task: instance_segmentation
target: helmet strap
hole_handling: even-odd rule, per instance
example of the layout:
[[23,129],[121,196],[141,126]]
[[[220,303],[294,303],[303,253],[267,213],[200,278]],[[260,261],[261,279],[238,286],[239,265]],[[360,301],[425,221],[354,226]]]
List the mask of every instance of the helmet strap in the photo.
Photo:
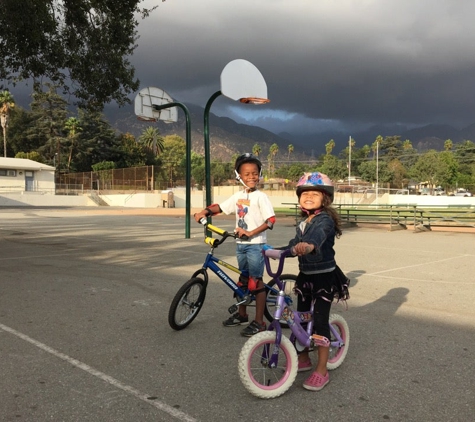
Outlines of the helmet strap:
[[302,211],[308,215],[306,216],[310,216],[310,214],[316,215],[320,214],[323,210],[323,208],[321,208],[317,209],[312,212],[310,211],[312,210],[308,210],[300,206],[299,207],[301,210]]
[[251,188],[245,184],[241,177],[239,173],[235,170],[236,180],[237,180],[250,192],[252,192],[256,190],[256,188]]

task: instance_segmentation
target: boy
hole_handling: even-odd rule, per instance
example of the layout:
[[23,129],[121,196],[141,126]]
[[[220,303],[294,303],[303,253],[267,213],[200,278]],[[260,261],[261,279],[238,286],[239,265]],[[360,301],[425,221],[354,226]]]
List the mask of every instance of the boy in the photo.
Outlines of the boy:
[[[238,236],[236,243],[236,253],[239,269],[249,275],[248,287],[256,296],[256,312],[255,319],[245,328],[241,331],[241,335],[249,337],[259,332],[266,330],[266,325],[263,319],[266,299],[264,284],[262,279],[264,270],[264,260],[261,252],[263,244],[267,242],[265,230],[273,228],[275,221],[275,214],[271,203],[267,195],[257,189],[262,169],[262,165],[259,159],[250,152],[237,157],[235,164],[236,179],[243,184],[244,189],[236,193],[220,204],[210,205],[200,212],[194,215],[196,222],[205,217],[221,213],[230,214],[234,212],[236,216],[236,227],[234,231]],[[223,322],[224,326],[229,327],[244,324],[249,321],[245,305],[239,305],[238,312]],[[240,238],[247,236],[246,241]],[[247,281],[241,276],[240,280]]]

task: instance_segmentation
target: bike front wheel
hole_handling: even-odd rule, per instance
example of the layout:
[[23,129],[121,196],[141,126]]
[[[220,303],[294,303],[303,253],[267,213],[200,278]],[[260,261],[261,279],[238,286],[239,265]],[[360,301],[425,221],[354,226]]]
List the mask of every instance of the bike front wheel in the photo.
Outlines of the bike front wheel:
[[194,277],[187,281],[178,291],[171,303],[168,316],[169,325],[176,330],[181,330],[185,328],[195,319],[202,307],[206,296],[206,282],[201,278]]
[[[336,330],[338,334],[344,342],[344,346],[330,346],[328,362],[327,363],[327,369],[332,370],[338,368],[343,362],[347,354],[350,341],[350,336],[349,327],[345,319],[341,315],[337,314],[331,314],[329,320],[330,325]],[[337,341],[332,332],[331,334],[331,342]]]
[[[264,314],[266,318],[269,322],[273,321],[278,295],[278,287],[276,281],[273,279],[267,283],[266,294],[266,305],[264,310]],[[290,306],[297,303],[297,296],[294,291],[295,284],[297,279],[297,275],[285,274],[280,276],[281,280],[286,282],[285,285],[285,289],[286,301],[288,301]],[[282,327],[288,327],[288,324],[283,320],[280,321]]]
[[278,357],[275,367],[271,368],[270,363],[276,340],[276,333],[272,331],[266,331],[257,334],[250,338],[244,345],[240,353],[238,363],[239,374],[241,381],[248,392],[257,397],[266,399],[278,397],[286,392],[294,382],[297,375],[298,361],[297,354],[292,344],[288,338],[284,336],[281,337],[281,342],[278,348]]

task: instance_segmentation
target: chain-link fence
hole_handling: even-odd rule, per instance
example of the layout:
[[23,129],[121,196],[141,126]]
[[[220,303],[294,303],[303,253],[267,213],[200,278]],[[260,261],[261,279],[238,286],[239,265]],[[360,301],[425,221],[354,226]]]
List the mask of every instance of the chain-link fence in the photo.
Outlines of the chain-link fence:
[[57,191],[59,189],[69,193],[77,190],[81,191],[100,190],[111,190],[119,192],[138,191],[150,191],[168,188],[167,183],[158,183],[156,180],[156,168],[153,166],[144,166],[140,167],[136,167],[87,172],[64,174],[59,175],[57,179]]

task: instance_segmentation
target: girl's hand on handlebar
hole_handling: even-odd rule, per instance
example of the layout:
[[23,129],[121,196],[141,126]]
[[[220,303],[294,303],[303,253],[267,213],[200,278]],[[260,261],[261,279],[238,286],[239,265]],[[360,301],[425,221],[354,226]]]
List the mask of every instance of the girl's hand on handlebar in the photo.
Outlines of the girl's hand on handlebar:
[[297,244],[292,248],[292,254],[295,255],[300,256],[305,255],[311,253],[314,249],[315,248],[313,244],[310,244],[306,242],[301,242]]

